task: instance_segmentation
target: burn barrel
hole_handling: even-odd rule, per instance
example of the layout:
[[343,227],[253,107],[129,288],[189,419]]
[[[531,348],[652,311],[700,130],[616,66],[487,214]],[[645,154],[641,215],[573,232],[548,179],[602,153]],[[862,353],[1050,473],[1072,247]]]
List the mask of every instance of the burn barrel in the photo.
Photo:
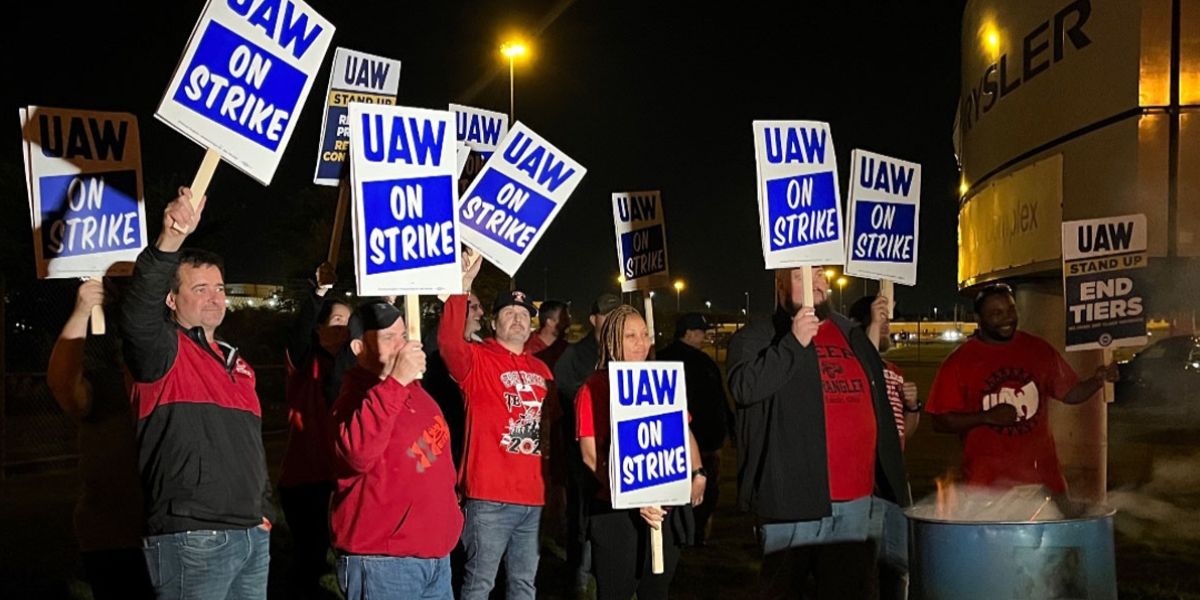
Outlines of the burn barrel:
[[910,511],[909,516],[911,530],[909,562],[911,583],[909,596],[915,599],[942,600],[1087,599],[1117,599],[1112,511],[1077,519],[1049,521],[1003,522],[952,521],[929,518],[919,511]]

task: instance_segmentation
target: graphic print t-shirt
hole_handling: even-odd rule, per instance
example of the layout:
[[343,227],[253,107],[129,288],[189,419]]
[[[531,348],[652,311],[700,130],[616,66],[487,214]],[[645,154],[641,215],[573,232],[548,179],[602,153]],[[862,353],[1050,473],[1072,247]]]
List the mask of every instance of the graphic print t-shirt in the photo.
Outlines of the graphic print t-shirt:
[[1035,483],[1044,485],[1054,493],[1064,492],[1067,484],[1061,473],[1047,416],[1048,402],[1051,398],[1062,399],[1077,382],[1077,376],[1056,349],[1040,338],[1018,331],[1010,342],[998,344],[986,343],[974,337],[952,353],[939,370],[934,382],[926,408],[930,414],[969,413],[985,411],[999,404],[1011,404],[1017,409],[1018,422],[1002,427],[983,425],[972,428],[963,437],[963,474],[969,484],[996,487]]
[[873,492],[876,438],[876,422],[869,380],[841,330],[830,320],[821,324],[813,341],[818,357],[822,377],[826,422],[827,461],[831,499],[835,501],[853,500],[869,495]]

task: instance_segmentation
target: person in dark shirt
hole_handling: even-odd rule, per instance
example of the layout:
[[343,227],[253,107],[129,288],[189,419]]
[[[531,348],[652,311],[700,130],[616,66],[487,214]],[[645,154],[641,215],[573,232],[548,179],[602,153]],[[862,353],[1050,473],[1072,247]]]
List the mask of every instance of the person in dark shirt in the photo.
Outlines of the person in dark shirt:
[[314,289],[300,300],[289,337],[286,355],[288,375],[286,393],[288,407],[289,437],[278,486],[281,503],[293,541],[291,573],[288,580],[290,597],[322,597],[324,592],[320,585],[320,577],[329,570],[326,559],[329,548],[329,504],[334,485],[332,448],[333,432],[331,410],[341,386],[342,373],[352,364],[353,355],[349,352],[347,324],[351,311],[349,304],[327,293],[336,282],[336,273],[331,264],[323,263],[316,269]]
[[658,360],[683,362],[684,366],[689,410],[692,416],[690,426],[699,446],[703,472],[712,484],[707,486],[702,503],[694,509],[696,524],[696,545],[703,546],[707,543],[709,521],[719,499],[720,451],[728,434],[732,431],[734,417],[727,398],[720,370],[715,361],[701,350],[707,332],[713,328],[704,316],[698,313],[687,313],[679,317],[676,324],[674,342],[656,354]]
[[594,372],[600,356],[599,336],[607,314],[621,304],[620,298],[610,293],[602,293],[592,304],[588,320],[593,329],[577,342],[569,345],[554,367],[555,382],[562,413],[561,422],[570,425],[570,433],[565,427],[558,429],[570,443],[565,443],[566,501],[566,543],[567,567],[564,572],[571,590],[578,597],[586,595],[591,566],[590,545],[586,539],[587,524],[586,505],[594,495],[594,478],[584,464],[575,437],[574,425],[576,421],[575,400],[578,391]]

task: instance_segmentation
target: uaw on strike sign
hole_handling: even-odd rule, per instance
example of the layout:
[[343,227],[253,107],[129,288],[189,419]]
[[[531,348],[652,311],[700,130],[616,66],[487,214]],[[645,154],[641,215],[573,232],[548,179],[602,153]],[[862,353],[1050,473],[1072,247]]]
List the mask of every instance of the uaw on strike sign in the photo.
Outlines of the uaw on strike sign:
[[614,362],[608,363],[610,384],[610,489],[613,508],[618,509],[687,504],[690,500],[692,464],[689,449],[687,398],[683,366],[681,362]]
[[271,182],[334,33],[334,26],[301,0],[208,0],[155,116],[201,146],[218,150],[222,158],[266,186]]
[[1146,264],[1147,230],[1145,214],[1065,222],[1062,226],[1064,293],[1066,305],[1066,351],[1110,348],[1145,344],[1147,340],[1143,292],[1144,288],[1139,276]]
[[834,146],[828,123],[813,121],[753,121],[753,128],[758,180],[758,199],[763,250],[767,270],[808,265],[841,265],[845,262],[842,220]]
[[621,292],[631,292],[669,286],[669,277],[663,209],[660,191],[617,193],[612,194],[619,267],[623,279]]

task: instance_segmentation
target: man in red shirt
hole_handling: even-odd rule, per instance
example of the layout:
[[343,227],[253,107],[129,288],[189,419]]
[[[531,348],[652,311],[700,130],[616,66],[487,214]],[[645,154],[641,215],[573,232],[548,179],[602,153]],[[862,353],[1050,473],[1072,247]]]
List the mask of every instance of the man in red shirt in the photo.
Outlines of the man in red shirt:
[[[464,600],[486,600],[493,586],[502,557],[506,565],[508,600],[535,598],[539,523],[545,499],[542,440],[549,437],[542,424],[542,409],[553,377],[545,364],[525,350],[536,309],[521,291],[503,291],[494,303],[494,337],[479,343],[467,343],[462,334],[467,312],[466,294],[448,297],[438,331],[438,345],[451,375],[463,391],[466,415],[465,438],[459,476],[459,490],[464,498],[465,525],[462,539],[467,558],[461,595]],[[468,291],[483,261],[477,260],[463,274],[463,289]]]
[[343,375],[343,387],[332,412],[337,434],[334,448],[337,482],[331,505],[331,533],[337,556],[338,583],[348,600],[380,597],[453,599],[449,554],[459,538],[463,521],[454,488],[455,475],[449,445],[449,430],[436,403],[423,389],[418,378],[427,364],[420,341],[408,340],[405,323],[398,308],[388,303],[374,302],[359,307],[350,319],[351,348],[358,363]]
[[1064,512],[1070,512],[1070,504],[1066,501],[1067,484],[1061,472],[1047,416],[1046,403],[1052,397],[1069,405],[1087,401],[1108,381],[1116,381],[1116,364],[1098,368],[1093,376],[1081,381],[1055,348],[1039,337],[1017,330],[1018,316],[1012,288],[1002,283],[986,286],[977,296],[974,305],[978,321],[977,333],[948,357],[937,373],[926,409],[932,416],[935,430],[959,434],[963,444],[962,474],[967,484],[991,487],[1005,487],[1021,484],[1042,484],[1054,495]]

